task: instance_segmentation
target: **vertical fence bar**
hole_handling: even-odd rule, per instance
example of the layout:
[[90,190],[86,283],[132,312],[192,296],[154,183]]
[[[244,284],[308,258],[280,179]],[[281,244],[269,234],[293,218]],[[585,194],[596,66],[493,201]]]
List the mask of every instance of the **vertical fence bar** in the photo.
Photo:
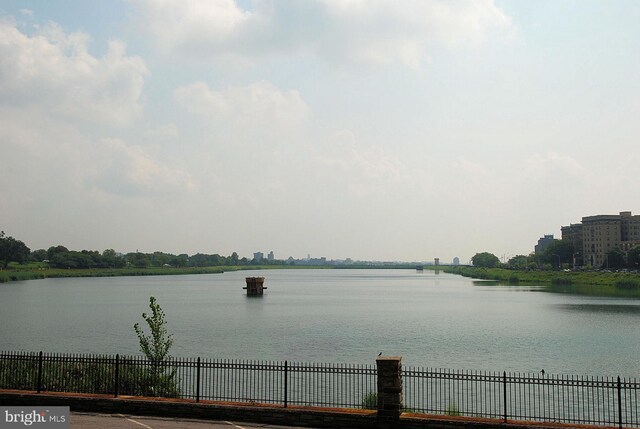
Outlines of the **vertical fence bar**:
[[114,397],[117,397],[119,392],[119,354],[116,354],[115,360],[114,383]]
[[507,382],[506,371],[504,371],[503,374],[503,395],[504,419],[505,424],[507,421]]
[[622,411],[621,390],[621,380],[619,375],[617,378],[617,389],[618,409],[618,428],[622,429]]
[[288,406],[288,361],[285,360],[284,365],[284,407],[287,408]]
[[201,363],[201,359],[199,356],[197,359],[196,380],[196,402],[199,402],[200,398],[200,379]]
[[37,388],[37,393],[41,393],[42,386],[43,366],[43,353],[41,350],[39,353],[38,367]]

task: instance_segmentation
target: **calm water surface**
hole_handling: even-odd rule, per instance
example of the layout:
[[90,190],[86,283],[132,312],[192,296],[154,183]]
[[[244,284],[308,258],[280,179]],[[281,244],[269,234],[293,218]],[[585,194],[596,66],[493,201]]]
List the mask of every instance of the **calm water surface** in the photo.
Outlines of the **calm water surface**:
[[[378,353],[403,356],[404,365],[480,370],[537,371],[543,368],[549,373],[640,376],[640,299],[606,298],[544,292],[542,287],[520,286],[492,286],[449,274],[408,270],[271,270],[207,275],[65,279],[51,279],[0,284],[0,350],[138,354],[138,342],[132,327],[148,309],[149,296],[154,295],[166,313],[169,331],[174,334],[175,344],[172,353],[177,356],[219,358],[361,363],[373,363]],[[247,298],[243,292],[244,276],[265,276],[268,289],[262,298]]]

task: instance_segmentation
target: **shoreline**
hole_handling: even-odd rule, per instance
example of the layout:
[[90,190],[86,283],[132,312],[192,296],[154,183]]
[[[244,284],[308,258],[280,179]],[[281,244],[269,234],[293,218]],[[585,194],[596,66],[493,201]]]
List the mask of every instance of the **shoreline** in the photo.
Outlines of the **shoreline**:
[[[640,273],[593,271],[536,271],[510,270],[502,268],[486,268],[462,266],[443,266],[439,268],[448,273],[481,280],[492,280],[508,286],[518,286],[539,285],[555,292],[577,292],[598,295],[626,295],[640,298]],[[430,270],[436,267],[429,267]]]

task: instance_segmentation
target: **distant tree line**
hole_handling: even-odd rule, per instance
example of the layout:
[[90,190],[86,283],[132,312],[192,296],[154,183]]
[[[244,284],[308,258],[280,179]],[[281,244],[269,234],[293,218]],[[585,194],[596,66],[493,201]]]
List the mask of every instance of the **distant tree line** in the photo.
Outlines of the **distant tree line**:
[[224,266],[261,265],[281,265],[287,262],[280,260],[250,260],[245,257],[240,258],[235,251],[229,256],[224,256],[217,254],[208,254],[198,253],[193,255],[183,254],[176,255],[157,251],[152,253],[133,252],[125,254],[119,253],[112,249],[107,249],[102,252],[91,250],[74,251],[62,245],[52,246],[47,249],[40,249],[32,251],[21,241],[0,232],[0,267],[5,269],[11,261],[21,264],[32,262],[46,262],[51,268],[67,268],[76,269],[99,268],[121,268],[130,267],[141,268],[169,266],[174,267],[201,267]]
[[[555,239],[542,251],[526,255],[516,255],[503,264],[496,255],[486,252],[478,253],[472,257],[473,266],[491,268],[502,268],[524,270],[574,268],[582,266],[581,249],[574,249],[572,243],[566,240]],[[640,246],[636,246],[625,253],[618,248],[614,248],[607,252],[603,265],[599,267],[586,267],[598,269],[621,269],[640,270]]]

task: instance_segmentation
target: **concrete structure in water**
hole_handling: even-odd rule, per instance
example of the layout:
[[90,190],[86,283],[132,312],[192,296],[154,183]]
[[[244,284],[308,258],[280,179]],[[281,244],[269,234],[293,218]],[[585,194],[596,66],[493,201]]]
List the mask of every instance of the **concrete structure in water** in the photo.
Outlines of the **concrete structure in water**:
[[264,277],[246,277],[246,286],[242,288],[247,290],[247,296],[263,296],[263,291],[267,289],[264,285]]

